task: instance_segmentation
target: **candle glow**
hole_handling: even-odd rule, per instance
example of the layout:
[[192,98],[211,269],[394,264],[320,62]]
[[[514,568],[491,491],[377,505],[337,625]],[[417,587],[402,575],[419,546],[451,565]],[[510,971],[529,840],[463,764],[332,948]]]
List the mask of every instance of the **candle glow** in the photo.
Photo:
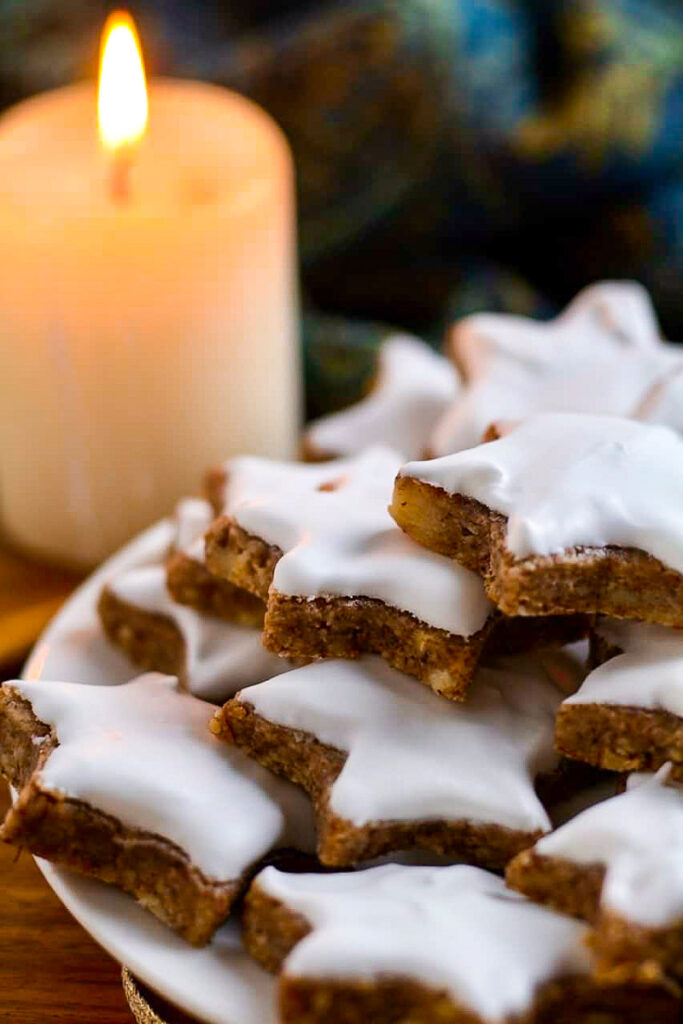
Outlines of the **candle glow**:
[[109,16],[103,29],[98,92],[98,123],[100,139],[109,151],[116,153],[135,145],[145,134],[148,116],[148,101],[144,67],[140,44],[133,20],[127,13],[119,11]]

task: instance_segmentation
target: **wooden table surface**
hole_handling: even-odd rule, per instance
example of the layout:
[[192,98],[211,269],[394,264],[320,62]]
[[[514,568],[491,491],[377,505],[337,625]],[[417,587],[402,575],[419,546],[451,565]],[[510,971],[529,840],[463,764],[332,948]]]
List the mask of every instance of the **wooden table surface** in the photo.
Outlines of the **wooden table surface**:
[[[9,1024],[135,1024],[121,986],[121,968],[90,937],[62,905],[42,877],[31,856],[0,843],[0,1021]],[[0,541],[0,680],[17,677],[23,659],[41,631],[82,577],[67,571],[42,565],[4,548]],[[144,993],[167,1024],[194,1024],[188,1018],[149,993]],[[0,822],[4,816],[10,799],[7,787],[0,778]]]
[[[23,853],[17,858],[16,850],[0,843],[0,1013],[0,1021],[19,1024],[133,1024],[122,990],[119,965],[102,951],[65,909],[48,886],[29,855]],[[4,815],[9,799],[3,783],[0,798],[0,814]]]

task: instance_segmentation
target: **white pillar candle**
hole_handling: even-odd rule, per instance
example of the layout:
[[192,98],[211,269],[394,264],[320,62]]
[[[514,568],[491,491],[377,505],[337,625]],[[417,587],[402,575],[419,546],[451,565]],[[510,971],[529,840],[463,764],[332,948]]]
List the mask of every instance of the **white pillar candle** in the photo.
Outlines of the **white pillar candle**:
[[297,445],[299,381],[292,162],[285,138],[265,112],[239,95],[205,84],[164,79],[150,82],[148,132],[118,165],[97,135],[95,85],[81,84],[42,95],[18,105],[0,119],[0,224],[4,254],[0,285],[2,364],[0,370],[0,502],[4,532],[12,541],[45,557],[83,565],[95,563],[152,520],[168,511],[178,496],[196,489],[205,468],[239,451],[291,458]]

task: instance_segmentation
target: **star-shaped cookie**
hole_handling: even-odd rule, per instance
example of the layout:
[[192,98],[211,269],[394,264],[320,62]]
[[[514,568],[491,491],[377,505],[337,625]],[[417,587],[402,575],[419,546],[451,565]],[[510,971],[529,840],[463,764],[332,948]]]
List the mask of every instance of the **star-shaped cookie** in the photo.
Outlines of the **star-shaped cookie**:
[[666,785],[670,766],[666,766],[655,776],[632,776],[626,792],[588,808],[512,860],[505,871],[508,884],[524,894],[559,911],[580,917],[595,925],[592,944],[605,969],[622,968],[629,959],[643,971],[652,971],[653,966],[683,978],[683,792],[678,786]]
[[293,875],[267,867],[255,880],[245,901],[244,934],[247,950],[269,970],[280,969],[280,1011],[283,1024],[339,1024],[353,1020],[385,1024],[401,1021],[423,1021],[427,1024],[531,1024],[535,1022],[586,1020],[589,1010],[599,1018],[633,1024],[642,1021],[675,1024],[676,1001],[663,986],[618,984],[603,986],[591,979],[586,925],[536,905],[506,890],[502,880],[480,869],[464,866],[424,867],[390,864],[348,874]]
[[[243,686],[263,680],[292,667],[290,662],[266,651],[262,645],[260,629],[250,624],[249,604],[259,606],[261,621],[265,607],[260,600],[247,592],[209,574],[203,562],[203,537],[197,530],[203,531],[212,519],[210,505],[198,499],[187,499],[179,505],[175,520],[176,546],[184,545],[174,559],[178,567],[182,558],[187,567],[182,570],[183,579],[198,594],[208,599],[194,602],[215,609],[218,603],[223,614],[219,617],[175,600],[167,587],[167,564],[165,559],[153,559],[143,545],[139,547],[140,564],[113,576],[104,587],[98,603],[99,618],[109,640],[123,650],[138,668],[178,675],[185,689],[201,699],[222,702]],[[230,606],[239,621],[229,621],[226,616]]]
[[603,662],[590,673],[576,693],[566,699],[559,709],[556,724],[556,747],[566,756],[614,771],[652,771],[671,761],[672,776],[683,780],[683,631],[644,623],[600,618],[594,628],[594,649]]
[[535,655],[509,659],[495,668],[479,668],[466,704],[446,702],[376,658],[365,657],[356,662],[334,660],[311,665],[242,690],[216,715],[218,733],[266,766],[304,787],[314,800],[318,823],[318,855],[324,864],[339,866],[354,864],[393,850],[426,849],[497,869],[551,825],[533,786],[538,773],[551,770],[557,762],[552,746],[555,712],[562,695]]
[[460,387],[459,376],[454,366],[425,343],[410,335],[396,334],[384,341],[379,351],[376,381],[370,394],[354,406],[322,418],[309,425],[304,436],[305,453],[310,460],[353,456],[372,444],[386,445],[401,453],[404,459],[418,458],[425,455],[434,427],[455,399]]
[[214,476],[214,503],[224,511],[208,533],[206,553],[208,569],[268,601],[263,642],[273,652],[295,658],[357,657],[361,653],[380,653],[391,665],[416,677],[443,695],[462,700],[492,623],[492,610],[481,581],[474,573],[422,548],[399,530],[387,510],[400,457],[388,448],[371,448],[353,458],[316,465],[281,463],[259,458],[237,458],[225,465],[221,480]]
[[206,615],[215,616],[235,624],[262,628],[265,609],[262,601],[253,594],[209,573],[205,565],[204,535],[214,519],[212,506],[204,498],[183,498],[177,505],[173,519],[175,538],[166,566],[166,583],[169,593],[175,602],[189,606]]
[[616,417],[569,414],[534,415],[495,440],[440,459],[406,464],[396,481],[391,512],[398,524],[417,541],[483,574],[490,597],[506,615],[545,615],[584,611],[683,627],[683,456],[683,439],[671,429]]
[[12,681],[0,687],[0,768],[19,794],[0,831],[0,838],[36,855],[118,885],[193,944],[203,945],[227,916],[254,866],[275,847],[310,848],[312,832],[308,802],[294,786],[279,780],[238,751],[217,740],[208,729],[215,708],[178,690],[176,679],[152,673],[117,687],[46,681]]
[[558,318],[546,323],[507,314],[476,314],[457,323],[450,341],[451,353],[465,380],[463,390],[435,428],[430,445],[431,455],[440,456],[478,445],[492,421],[518,420],[544,412],[573,412],[630,416],[656,378],[677,366],[683,366],[683,359],[677,347],[662,342],[648,295],[641,286],[631,282],[604,282],[583,290]]

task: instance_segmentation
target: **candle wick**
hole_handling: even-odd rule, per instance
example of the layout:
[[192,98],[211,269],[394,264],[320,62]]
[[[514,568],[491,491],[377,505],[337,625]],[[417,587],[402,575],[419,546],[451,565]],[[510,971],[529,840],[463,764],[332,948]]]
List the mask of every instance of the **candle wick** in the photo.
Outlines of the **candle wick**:
[[131,179],[132,157],[129,147],[123,147],[113,153],[110,165],[110,175],[109,184],[111,197],[115,203],[123,204],[131,200]]

